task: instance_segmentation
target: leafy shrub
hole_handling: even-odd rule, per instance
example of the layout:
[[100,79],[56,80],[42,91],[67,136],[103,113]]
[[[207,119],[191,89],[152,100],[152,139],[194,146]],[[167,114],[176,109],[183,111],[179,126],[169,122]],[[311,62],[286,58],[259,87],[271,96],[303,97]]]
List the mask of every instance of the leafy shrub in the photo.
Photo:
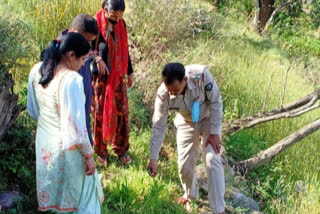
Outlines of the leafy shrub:
[[99,0],[90,1],[90,4],[85,0],[72,1],[58,0],[45,1],[43,0],[32,0],[34,1],[25,0],[19,1],[18,6],[16,1],[12,0],[5,0],[7,4],[7,9],[11,9],[14,14],[18,14],[19,18],[23,19],[30,27],[29,34],[33,35],[33,40],[37,41],[41,51],[46,45],[47,47],[48,42],[54,39],[59,35],[60,31],[64,29],[69,27],[72,20],[76,15],[83,13],[87,13],[93,15],[101,8],[101,1]]
[[130,88],[128,92],[129,105],[130,111],[129,118],[130,116],[130,127],[132,132],[134,128],[135,130],[133,131],[138,131],[141,129],[146,129],[150,127],[151,121],[151,117],[149,112],[146,107],[146,105],[144,102],[144,98],[142,93],[137,90],[137,88]]
[[[303,6],[300,0],[292,0],[292,3],[290,3],[285,11],[288,15],[290,17],[299,17],[302,13],[303,12],[302,9]],[[287,0],[282,0],[284,1],[279,2],[279,4],[282,4],[287,2]]]
[[254,6],[254,1],[250,0],[220,0],[218,5],[219,11],[224,12],[222,13],[227,14],[234,17],[242,17],[243,19],[243,15],[247,17],[250,16],[252,16],[252,12],[254,11],[255,4]]
[[35,150],[30,129],[20,126],[16,126],[9,131],[8,134],[2,142],[0,142],[0,154],[1,158],[0,167],[0,172],[1,176],[0,185],[2,191],[14,187],[14,189],[20,191],[25,197],[25,203],[23,203],[23,210],[36,210],[37,205],[36,198],[36,192],[35,163]]
[[311,14],[310,14],[314,25],[315,27],[319,27],[320,25],[320,0],[312,0],[312,5]]
[[2,61],[2,53],[6,53],[8,61],[5,64],[12,74],[16,83],[15,90],[18,94],[21,90],[25,90],[23,84],[27,79],[30,69],[39,59],[40,50],[47,46],[48,42],[56,38],[59,34],[61,30],[68,28],[72,19],[77,15],[82,13],[86,13],[94,15],[101,7],[101,1],[99,0],[90,1],[88,4],[86,0],[71,1],[59,0],[46,1],[42,0],[35,0],[31,1],[27,0],[23,0],[18,3],[14,0],[3,0],[0,4],[0,11],[6,11],[6,13],[0,13],[0,29],[3,29],[0,33],[0,61]]
[[155,0],[145,0],[142,5],[139,0],[133,0],[129,2],[130,6],[130,10],[134,11],[128,14],[130,21],[129,31],[133,39],[139,47],[146,57],[157,57],[162,52],[169,49],[178,40],[182,40],[192,35],[192,27],[193,23],[192,6],[187,1],[181,0],[165,0],[161,1]]
[[[19,73],[23,76],[20,77],[15,71],[16,70],[22,69],[27,65],[20,62],[27,59],[32,55],[33,42],[32,41],[26,32],[28,29],[27,25],[20,20],[7,15],[2,14],[1,12],[0,17],[0,85],[5,84],[9,77],[8,75],[9,69],[13,75],[14,79],[20,83],[27,79],[27,74]],[[0,10],[4,9],[0,5]]]

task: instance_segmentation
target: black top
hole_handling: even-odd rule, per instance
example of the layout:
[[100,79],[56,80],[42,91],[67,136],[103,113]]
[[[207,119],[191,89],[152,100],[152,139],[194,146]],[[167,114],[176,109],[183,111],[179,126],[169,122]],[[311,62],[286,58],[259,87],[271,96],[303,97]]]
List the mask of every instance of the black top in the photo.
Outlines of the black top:
[[[102,59],[106,64],[107,66],[108,52],[108,46],[103,37],[101,33],[100,33],[99,37],[98,46],[98,55],[102,57]],[[127,75],[129,75],[133,73],[133,69],[131,61],[130,54],[128,54],[128,68]],[[110,32],[112,37],[113,39],[114,37],[114,32]],[[97,42],[93,41],[93,45],[97,44],[95,43]],[[126,27],[126,23],[124,21],[124,23]],[[94,49],[96,48],[94,47],[93,47]]]

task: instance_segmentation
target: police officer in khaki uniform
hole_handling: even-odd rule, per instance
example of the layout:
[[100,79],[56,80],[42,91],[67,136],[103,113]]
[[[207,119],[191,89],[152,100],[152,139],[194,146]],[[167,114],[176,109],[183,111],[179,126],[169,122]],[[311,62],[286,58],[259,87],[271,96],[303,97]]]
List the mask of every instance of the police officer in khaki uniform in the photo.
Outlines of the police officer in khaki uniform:
[[167,119],[168,111],[173,110],[177,112],[174,123],[177,128],[177,140],[178,158],[179,174],[181,182],[185,192],[183,197],[177,199],[178,202],[185,204],[190,200],[197,199],[198,193],[198,185],[195,173],[195,165],[198,158],[199,138],[201,135],[201,144],[205,153],[205,160],[207,171],[209,184],[208,189],[209,199],[209,203],[214,213],[224,214],[225,206],[224,196],[225,190],[224,169],[219,155],[221,147],[222,119],[223,114],[222,109],[222,103],[219,89],[213,77],[205,65],[189,65],[185,67],[179,63],[169,63],[164,68],[162,74],[164,81],[157,91],[157,95],[155,103],[155,108],[153,117],[152,136],[150,143],[150,151],[151,155],[148,170],[151,176],[156,176],[157,172],[157,161],[162,144],[167,123]]

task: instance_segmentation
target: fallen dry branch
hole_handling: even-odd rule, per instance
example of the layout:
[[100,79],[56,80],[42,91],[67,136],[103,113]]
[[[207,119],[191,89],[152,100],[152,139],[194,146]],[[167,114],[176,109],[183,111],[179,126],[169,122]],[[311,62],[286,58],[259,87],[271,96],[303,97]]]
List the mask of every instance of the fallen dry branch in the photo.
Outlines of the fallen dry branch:
[[286,105],[281,108],[270,110],[272,111],[258,113],[252,116],[247,117],[234,120],[233,121],[224,123],[223,132],[225,134],[232,134],[240,130],[253,127],[259,124],[283,118],[291,118],[296,117],[311,111],[320,107],[320,104],[316,102],[320,99],[320,90],[317,90],[312,93],[296,101]]
[[319,130],[320,128],[320,118],[318,118],[318,119],[312,122],[285,138],[280,141],[269,148],[259,153],[259,154],[248,159],[240,162],[236,164],[237,171],[241,174],[246,174],[248,171],[258,167],[264,164],[269,162],[271,160],[276,156],[283,152],[291,146],[305,138],[311,134]]

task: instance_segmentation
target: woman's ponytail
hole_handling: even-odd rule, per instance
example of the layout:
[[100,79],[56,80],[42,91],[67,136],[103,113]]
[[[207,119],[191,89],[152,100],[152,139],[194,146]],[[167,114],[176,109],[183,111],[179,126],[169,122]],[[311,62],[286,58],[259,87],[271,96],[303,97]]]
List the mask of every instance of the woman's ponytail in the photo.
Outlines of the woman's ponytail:
[[62,55],[60,49],[60,41],[58,38],[57,40],[53,40],[46,49],[41,52],[40,58],[43,62],[40,68],[40,72],[41,76],[39,83],[40,84],[44,87],[46,87],[53,78],[54,76],[54,69],[57,64],[61,61]]
[[46,87],[54,77],[54,71],[55,67],[59,64],[66,53],[70,51],[74,51],[75,57],[78,58],[87,54],[90,49],[90,45],[86,39],[80,33],[69,32],[61,37],[61,43],[59,39],[58,39],[51,42],[45,50],[41,52],[40,58],[43,62],[40,68],[40,72],[41,76],[39,83],[44,87]]

